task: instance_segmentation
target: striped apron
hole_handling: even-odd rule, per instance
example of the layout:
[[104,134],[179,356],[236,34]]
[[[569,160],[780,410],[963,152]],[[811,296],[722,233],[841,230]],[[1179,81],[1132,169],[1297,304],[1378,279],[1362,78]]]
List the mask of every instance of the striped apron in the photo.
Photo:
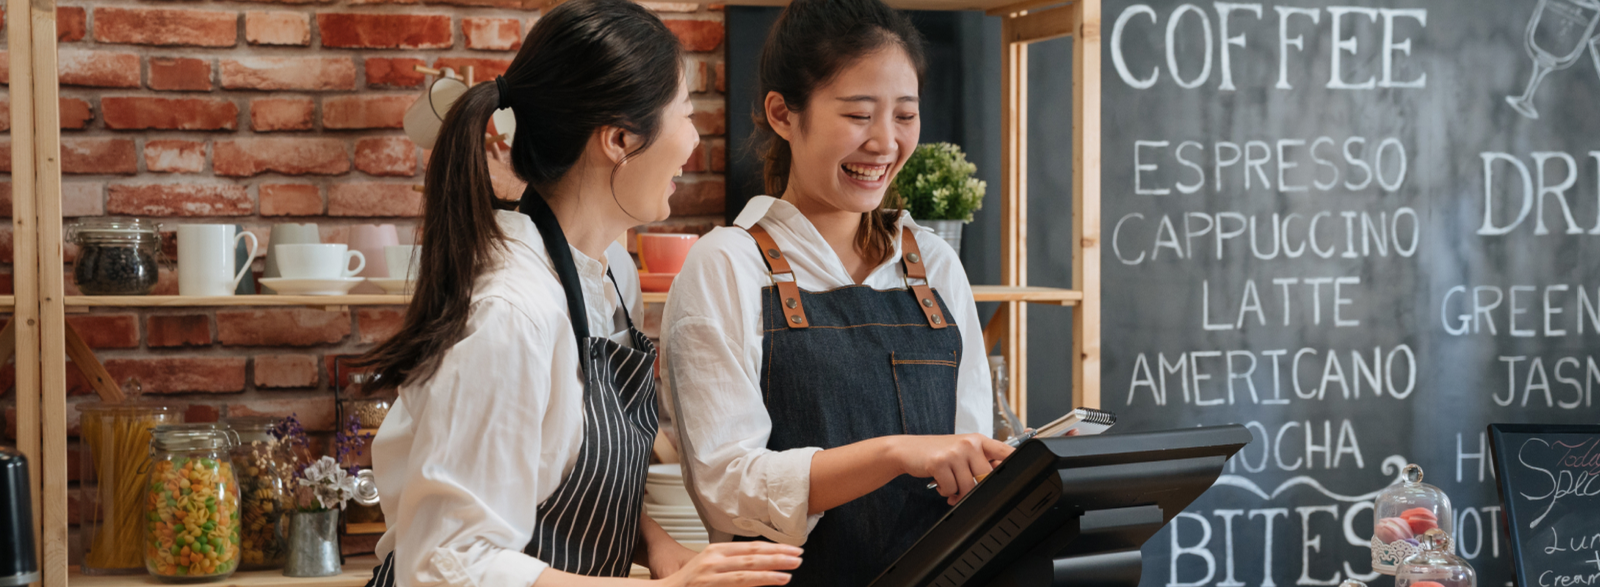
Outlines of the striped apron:
[[[590,337],[582,291],[569,246],[551,209],[531,188],[523,196],[521,208],[536,224],[562,283],[578,345],[584,385],[584,435],[575,466],[551,496],[539,505],[532,538],[523,551],[560,571],[589,576],[628,577],[639,534],[644,484],[659,421],[653,367],[657,352],[652,342],[635,327],[624,305],[632,349],[604,337]],[[367,587],[389,587],[396,584],[393,551],[375,571]]]

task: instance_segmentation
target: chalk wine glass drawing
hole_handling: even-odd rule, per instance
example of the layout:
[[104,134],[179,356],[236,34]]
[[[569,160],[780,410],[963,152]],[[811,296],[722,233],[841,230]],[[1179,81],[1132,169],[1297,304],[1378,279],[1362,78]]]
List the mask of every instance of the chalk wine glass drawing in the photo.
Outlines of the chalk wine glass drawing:
[[1549,73],[1567,68],[1577,62],[1590,42],[1600,17],[1600,0],[1539,0],[1527,27],[1525,42],[1529,56],[1533,59],[1535,68],[1522,96],[1506,98],[1507,102],[1525,117],[1532,119],[1540,118],[1532,100],[1540,84]]

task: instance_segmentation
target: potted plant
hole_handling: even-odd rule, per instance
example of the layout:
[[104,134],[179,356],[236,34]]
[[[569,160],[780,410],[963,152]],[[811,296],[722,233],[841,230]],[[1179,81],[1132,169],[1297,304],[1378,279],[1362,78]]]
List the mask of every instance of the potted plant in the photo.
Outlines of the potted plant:
[[919,225],[931,228],[959,253],[962,226],[972,220],[973,212],[981,208],[987,183],[972,176],[977,167],[969,162],[959,146],[949,143],[929,143],[918,146],[892,183],[892,188],[899,196],[905,208]]
[[[319,577],[336,575],[341,572],[341,557],[338,538],[339,516],[345,505],[356,493],[356,478],[333,457],[325,455],[316,460],[297,459],[294,474],[297,510],[293,515],[290,527],[289,552],[283,574],[292,577]],[[292,415],[285,420],[278,434],[292,450],[307,446],[305,433]],[[341,431],[335,438],[336,449],[342,456],[355,449],[357,439]]]

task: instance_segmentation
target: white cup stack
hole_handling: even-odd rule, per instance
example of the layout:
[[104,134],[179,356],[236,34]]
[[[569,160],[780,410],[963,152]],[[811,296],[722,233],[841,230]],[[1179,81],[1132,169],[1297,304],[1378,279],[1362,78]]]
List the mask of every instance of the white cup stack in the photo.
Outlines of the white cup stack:
[[691,548],[699,548],[709,541],[708,533],[700,519],[685,485],[679,464],[656,464],[650,466],[647,477],[644,505],[645,513],[663,527],[673,538]]

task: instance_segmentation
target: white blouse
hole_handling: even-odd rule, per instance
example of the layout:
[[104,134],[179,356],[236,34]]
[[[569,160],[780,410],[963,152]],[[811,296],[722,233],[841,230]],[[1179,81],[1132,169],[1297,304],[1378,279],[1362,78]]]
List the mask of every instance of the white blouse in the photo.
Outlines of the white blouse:
[[[714,541],[728,540],[729,535],[760,536],[782,543],[801,545],[822,515],[809,516],[810,461],[820,447],[774,451],[766,449],[772,428],[757,373],[762,361],[761,290],[773,280],[747,228],[759,222],[782,249],[802,290],[822,291],[855,284],[839,258],[814,227],[791,203],[761,195],[747,205],[732,227],[715,229],[697,242],[673,285],[663,320],[664,378],[662,393],[663,412],[672,411],[675,432],[670,433],[682,455],[685,477],[702,519],[707,522]],[[900,230],[915,230],[931,285],[942,296],[961,334],[963,349],[958,371],[956,433],[992,434],[993,401],[985,348],[970,285],[955,251],[929,229],[917,226],[906,213],[899,220]],[[863,284],[880,290],[901,289],[907,285],[900,264],[900,234],[895,235],[892,257],[871,272]]]
[[[434,377],[424,382],[408,382],[371,443],[375,477],[388,527],[376,549],[380,558],[393,551],[396,558],[396,585],[403,587],[444,586],[514,587],[532,585],[548,565],[522,552],[532,537],[538,505],[551,496],[575,464],[583,438],[583,384],[564,292],[538,232],[528,215],[501,210],[496,217],[508,240],[499,265],[481,276],[475,284],[465,336],[445,354]],[[606,252],[607,265],[572,251],[582,285],[591,334],[627,343],[627,327],[621,309],[625,302],[636,320],[643,315],[637,274],[625,248],[615,243]],[[612,266],[623,300],[606,276],[606,265]]]

